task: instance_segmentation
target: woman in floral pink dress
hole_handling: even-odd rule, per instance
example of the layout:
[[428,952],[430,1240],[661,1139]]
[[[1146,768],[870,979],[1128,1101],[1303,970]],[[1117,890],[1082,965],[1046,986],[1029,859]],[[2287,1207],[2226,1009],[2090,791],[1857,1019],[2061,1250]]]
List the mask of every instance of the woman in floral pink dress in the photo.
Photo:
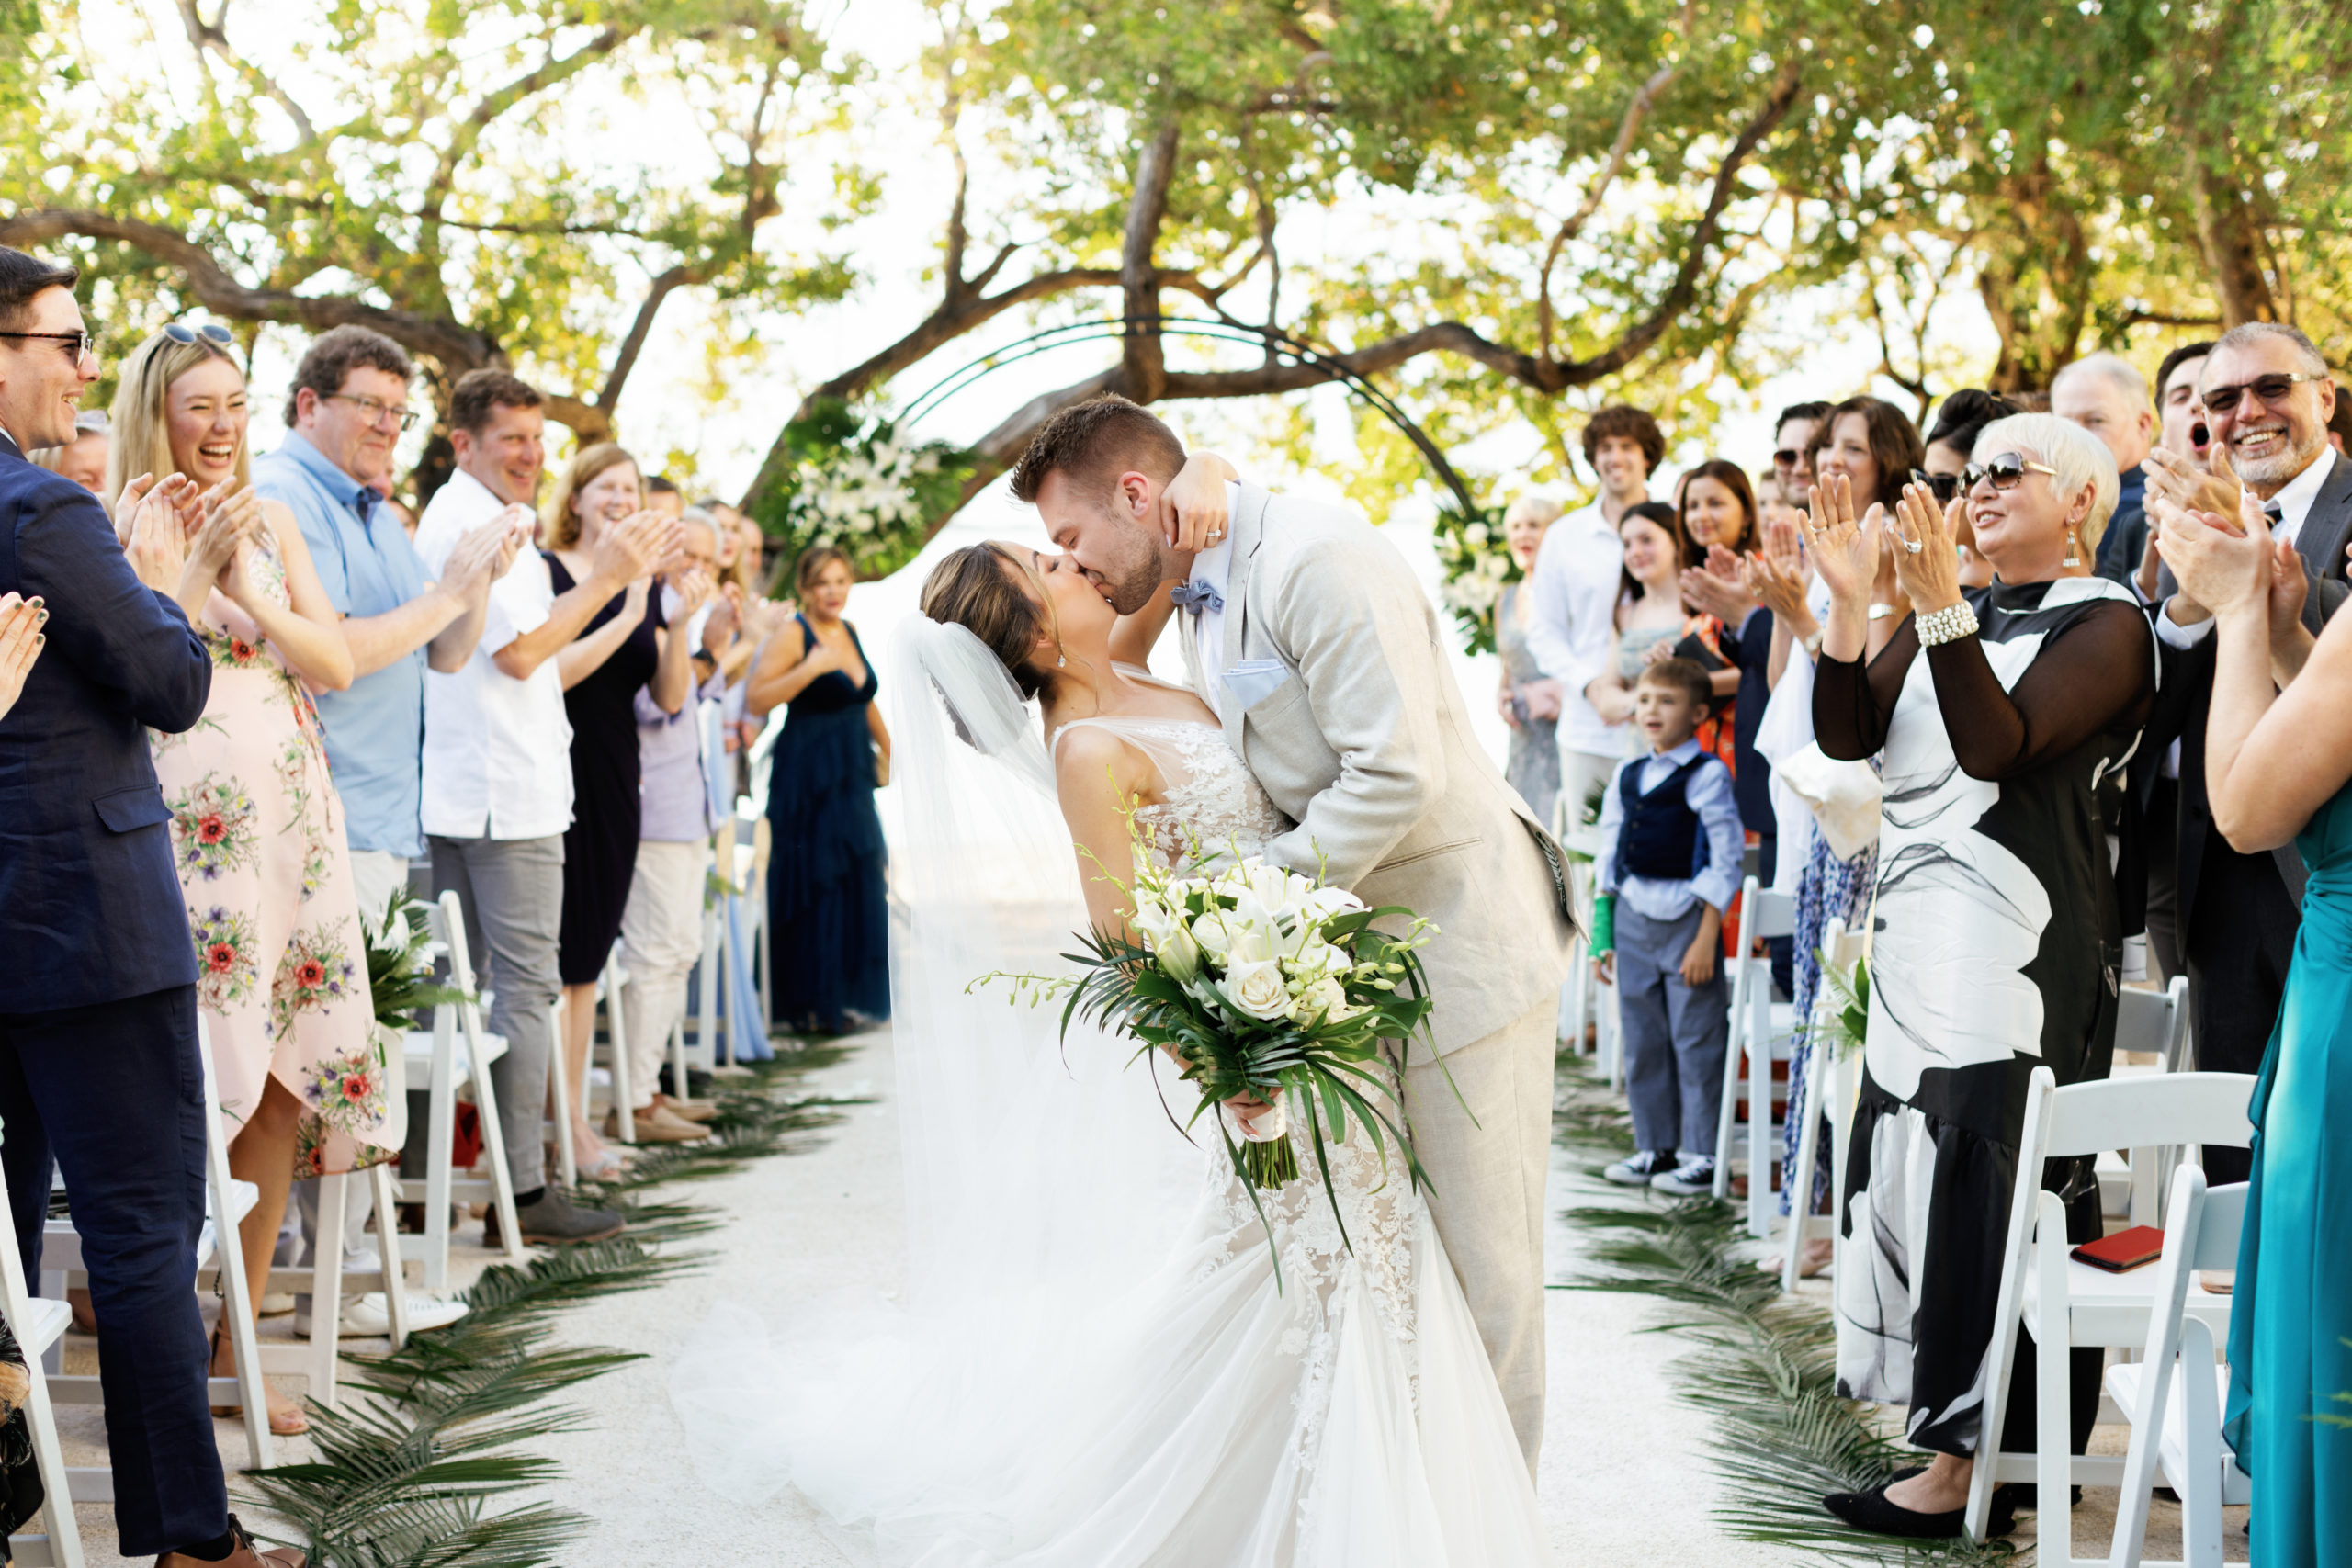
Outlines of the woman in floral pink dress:
[[[141,344],[124,363],[113,412],[110,494],[140,472],[185,474],[245,516],[247,533],[201,604],[183,604],[211,649],[214,676],[204,718],[185,735],[152,738],[199,966],[198,998],[210,1038],[233,1175],[260,1186],[262,1201],[240,1225],[251,1299],[262,1297],[292,1179],[356,1169],[397,1157],[405,1125],[398,1069],[377,1043],[366,963],[367,939],[352,883],[345,829],[309,688],[342,688],[354,677],[351,654],[290,511],[254,497],[248,483],[246,387],[222,329],[174,323]],[[300,1404],[270,1390],[270,1429],[286,1434],[307,1428]],[[228,1336],[215,1336],[216,1375],[234,1366]]]

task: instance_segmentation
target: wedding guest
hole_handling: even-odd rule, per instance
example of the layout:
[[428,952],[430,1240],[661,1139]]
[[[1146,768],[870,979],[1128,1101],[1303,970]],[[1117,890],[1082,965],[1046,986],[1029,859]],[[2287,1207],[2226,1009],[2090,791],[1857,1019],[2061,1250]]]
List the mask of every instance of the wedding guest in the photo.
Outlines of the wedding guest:
[[2072,362],[2057,371],[2050,388],[2051,412],[2086,429],[2110,449],[2119,470],[2120,496],[2116,514],[2102,539],[2098,573],[2113,581],[2128,582],[2145,552],[2147,528],[2143,506],[2144,475],[2142,466],[2154,442],[2156,424],[2145,377],[2128,361],[2114,353],[2099,352]]
[[2347,443],[2352,441],[2352,389],[2340,384],[2335,384],[2335,406],[2329,422],[2329,443],[2339,456],[2347,455]]
[[0,595],[0,720],[5,718],[17,701],[47,639],[40,629],[47,615],[38,600],[26,600],[14,590]]
[[[620,932],[638,857],[640,772],[636,697],[647,690],[662,713],[677,713],[687,705],[695,685],[690,642],[683,627],[671,634],[653,590],[653,570],[674,553],[677,525],[647,503],[639,468],[627,450],[607,442],[582,449],[567,470],[548,510],[545,559],[556,595],[600,581],[607,538],[620,534],[643,539],[643,558],[616,598],[607,587],[557,659],[569,725],[573,808],[564,842],[559,965],[565,998],[563,1046],[575,1091],[586,1082],[597,987]],[[574,1103],[563,1112],[573,1117],[576,1156],[600,1168],[617,1168],[617,1156],[605,1148]]]
[[1670,648],[1683,636],[1689,617],[1681,601],[1680,576],[1690,553],[1673,509],[1665,503],[1644,502],[1628,508],[1617,525],[1621,542],[1619,577],[1608,661],[1583,689],[1582,696],[1624,747],[1643,744],[1632,727],[1636,682],[1655,647]]
[[[664,710],[649,686],[633,697],[641,771],[641,818],[634,874],[621,921],[622,963],[631,977],[622,1005],[630,1061],[634,1135],[640,1142],[684,1142],[705,1140],[715,1106],[660,1092],[658,1081],[668,1041],[686,1009],[688,977],[699,956],[713,837],[731,791],[718,787],[704,744],[703,709],[717,703],[726,689],[720,667],[736,637],[736,602],[714,591],[719,536],[708,513],[690,508],[684,514],[678,552],[664,564],[661,592],[667,639],[691,642],[696,689],[674,712]],[[617,1136],[617,1114],[605,1130]]]
[[315,694],[325,748],[344,811],[358,906],[372,918],[407,881],[409,863],[424,852],[420,814],[425,671],[461,670],[476,647],[501,546],[496,529],[482,532],[463,553],[452,551],[437,581],[428,576],[405,532],[379,513],[398,438],[416,419],[407,399],[413,365],[398,344],[368,329],[346,324],[319,335],[299,362],[284,414],[288,439],[252,465],[257,493],[291,510],[352,655],[354,676],[347,689]]
[[[1680,482],[1678,517],[1692,558],[1680,577],[1685,604],[1693,613],[1672,656],[1695,661],[1710,677],[1712,698],[1700,731],[1701,743],[1736,773],[1752,761],[1753,721],[1748,725],[1751,750],[1741,756],[1736,700],[1746,677],[1741,638],[1752,629],[1758,635],[1758,654],[1769,655],[1770,619],[1749,626],[1758,606],[1747,592],[1738,558],[1757,548],[1759,517],[1746,471],[1725,459],[1710,459],[1685,472]],[[1760,815],[1770,810],[1763,778],[1752,786],[1754,810]],[[1758,659],[1759,680],[1764,660]]]
[[1773,485],[1763,510],[1768,516],[1778,513],[1793,522],[1804,514],[1808,491],[1813,482],[1813,436],[1830,411],[1827,401],[1807,400],[1786,406],[1775,420],[1775,448],[1773,456]]
[[655,475],[645,479],[643,486],[645,508],[674,522],[682,516],[685,507],[685,498],[676,483],[664,476]]
[[2314,641],[2298,613],[2309,592],[2303,563],[2259,514],[2185,513],[2156,499],[2165,562],[2215,615],[2215,672],[2203,770],[2213,819],[2236,850],[2256,853],[2293,841],[2311,870],[2278,1024],[2254,1093],[2249,1189],[2232,1302],[2226,1430],[2238,1464],[2253,1479],[2252,1562],[2264,1568],[2341,1561],[2352,1529],[2352,1437],[2334,1418],[2352,1378],[2345,1325],[2352,1228],[2336,1197],[2346,1174],[2340,1112],[2352,1095],[2352,626],[2338,615]]
[[[239,1224],[251,1309],[266,1292],[293,1179],[360,1169],[396,1156],[400,1124],[366,979],[367,936],[351,874],[343,818],[310,692],[347,690],[354,675],[351,652],[291,511],[250,489],[247,386],[224,328],[174,322],[141,344],[123,364],[112,414],[114,438],[106,486],[119,494],[138,473],[179,472],[248,516],[251,525],[217,580],[186,605],[215,670],[202,723],[153,742],[188,923],[201,962],[197,998],[209,1030],[232,1177],[256,1185],[260,1200]],[[309,1429],[300,1404],[267,1384],[269,1429],[283,1436]],[[213,1375],[233,1375],[233,1340],[215,1329]]]
[[108,417],[105,411],[90,410],[76,414],[74,437],[65,445],[40,449],[25,455],[35,466],[52,471],[98,496],[104,505],[107,500],[105,486],[110,446]]
[[[1922,467],[1928,487],[1940,503],[1947,504],[1959,493],[1960,479],[1971,460],[1976,436],[1990,421],[2024,411],[1997,395],[1977,389],[1962,389],[1947,395],[1939,408],[1937,420],[1925,440]],[[1957,525],[1961,585],[1966,590],[1990,586],[1992,568],[1975,549],[1973,534],[1967,527],[1964,511]]]
[[[2247,854],[2230,843],[2211,816],[2204,759],[2214,707],[2216,667],[2211,612],[2188,592],[2167,592],[2154,625],[2165,652],[2165,676],[2144,742],[2154,750],[2179,743],[2175,884],[2178,953],[2189,978],[2196,1059],[2204,1070],[2256,1071],[2272,1036],[2295,944],[2306,867],[2290,844]],[[2241,484],[2272,514],[2272,536],[2293,546],[2313,581],[2301,612],[2314,629],[2346,593],[2346,545],[2352,540],[2352,461],[2335,454],[2324,436],[2335,396],[2326,363],[2309,339],[2293,327],[2260,321],[2232,329],[2219,339],[2200,367],[2199,403],[2210,430],[2207,475],[2163,449],[2150,456],[2150,492],[2219,515],[2235,517]],[[2206,1174],[2216,1184],[2246,1179],[2248,1152],[2216,1146],[2205,1152]]]
[[457,671],[435,673],[430,684],[423,772],[435,893],[458,892],[482,987],[492,995],[489,1030],[507,1040],[507,1052],[490,1067],[503,1114],[502,1132],[522,1240],[560,1246],[603,1239],[622,1230],[617,1213],[579,1205],[548,1172],[539,1113],[548,1102],[553,1035],[550,1011],[560,993],[559,926],[568,878],[565,833],[573,815],[573,781],[566,752],[571,739],[557,659],[582,626],[650,562],[634,536],[622,536],[604,556],[587,586],[559,596],[543,558],[529,547],[544,457],[543,397],[535,388],[504,371],[484,368],[459,378],[447,405],[457,466],[419,519],[420,553],[435,563],[484,535],[498,538],[507,565],[490,594],[480,645]]
[[1618,404],[1598,412],[1583,431],[1582,446],[1600,482],[1595,501],[1559,518],[1544,537],[1532,579],[1528,644],[1544,676],[1559,682],[1564,695],[1556,730],[1561,751],[1560,787],[1574,823],[1590,821],[1590,803],[1623,756],[1627,743],[1623,716],[1613,721],[1598,712],[1584,694],[1608,667],[1623,562],[1616,529],[1628,508],[1647,501],[1647,478],[1665,454],[1665,439],[1655,420],[1642,410]]
[[1548,497],[1523,494],[1507,508],[1502,525],[1508,547],[1521,571],[1521,581],[1505,584],[1496,606],[1496,644],[1503,667],[1498,701],[1502,716],[1510,728],[1505,776],[1543,822],[1552,821],[1560,781],[1556,725],[1563,699],[1559,683],[1544,676],[1530,648],[1527,634],[1533,597],[1528,588],[1545,533],[1561,515],[1561,506]]
[[874,699],[878,684],[854,626],[842,617],[854,577],[847,555],[829,546],[804,551],[794,572],[801,611],[767,640],[748,681],[749,712],[757,718],[786,704],[790,713],[774,751],[769,790],[771,855],[768,872],[773,1017],[778,1026],[797,1032],[837,1035],[885,1019],[889,1011],[885,847],[872,796],[888,766],[889,739]]
[[1711,694],[1706,673],[1691,661],[1672,657],[1644,668],[1635,684],[1636,727],[1643,732],[1647,754],[1622,763],[1604,797],[1597,857],[1600,891],[1592,945],[1604,976],[1617,982],[1636,1153],[1607,1168],[1606,1179],[1687,1197],[1712,1192],[1715,1173],[1718,1101],[1727,1040],[1727,998],[1718,961],[1723,920],[1743,875],[1743,838],[1729,773],[1695,738]]
[[208,1402],[205,1337],[195,1283],[196,1248],[206,1216],[206,1122],[197,1030],[196,965],[149,734],[179,735],[199,723],[211,686],[212,660],[175,598],[217,576],[223,557],[188,558],[187,529],[200,492],[174,474],[126,496],[123,539],[89,491],[25,462],[22,452],[70,441],[78,402],[100,370],[74,294],[76,271],[0,246],[0,593],[40,603],[46,648],[0,725],[0,1116],[7,1133],[0,1146],[19,1251],[28,1276],[39,1272],[53,1172],[63,1170],[99,1322],[98,1359],[120,1555],[159,1558],[159,1568],[221,1561],[244,1568],[301,1568],[301,1552],[259,1553],[230,1513]]
[[[2181,835],[2179,739],[2165,739],[2175,725],[2168,703],[2180,681],[2177,673],[2161,687],[2149,731],[2132,764],[2131,778],[2140,807],[2146,891],[2144,917],[2150,953],[2160,984],[2187,972],[2181,951],[2178,876]],[[2162,361],[2156,380],[2159,420],[2158,446],[2198,472],[2206,468],[2209,429],[2198,394],[2202,365],[2214,344],[2209,340],[2177,345]],[[2164,589],[2156,529],[2152,525],[2131,585],[2144,604],[2155,604]]]
[[[1851,1246],[1836,1280],[1840,1395],[1907,1406],[1905,1440],[1933,1456],[1926,1470],[1866,1492],[1832,1495],[1826,1506],[1859,1529],[1909,1539],[1959,1534],[1974,1456],[2003,1435],[1983,1429],[2002,1247],[2014,1181],[2030,1179],[2063,1194],[2074,1240],[2102,1234],[2097,1187],[2071,1160],[2025,1173],[2015,1168],[2030,1074],[2047,1066],[2062,1086],[2105,1077],[2112,1053],[2120,938],[2098,784],[2135,743],[2155,692],[2155,657],[2147,620],[2128,590],[2093,574],[2091,564],[2118,490],[2111,453],[2085,431],[2052,415],[1996,420],[1981,433],[1962,499],[1996,581],[1970,597],[1960,590],[1951,526],[1924,484],[1907,490],[1893,523],[1857,514],[1855,488],[1834,480],[1807,532],[1815,563],[1834,593],[1814,697],[1819,743],[1831,757],[1859,759],[1883,751],[1886,805],[1881,821],[1869,1022],[1839,1224]],[[1891,556],[1911,606],[1887,648],[1864,662],[1878,563]],[[2097,1409],[2099,1351],[2073,1356],[2072,1432],[2079,1453]],[[2007,1431],[2032,1447],[2030,1345],[2011,1392]],[[1995,1533],[2010,1528],[2008,1494],[1996,1493]]]

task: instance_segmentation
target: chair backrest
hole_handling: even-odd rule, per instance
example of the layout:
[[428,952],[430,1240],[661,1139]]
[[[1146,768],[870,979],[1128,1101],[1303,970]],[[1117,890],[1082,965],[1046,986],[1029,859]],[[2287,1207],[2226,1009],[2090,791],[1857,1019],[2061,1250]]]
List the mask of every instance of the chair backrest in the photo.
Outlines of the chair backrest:
[[2165,1072],[2179,1071],[2184,1064],[2178,1059],[2187,1022],[2186,998],[2188,976],[2177,975],[2165,991],[2125,989],[2118,994],[2118,1013],[2114,1048],[2119,1052],[2154,1053],[2161,1056]]
[[[2202,1212],[2196,1232],[2195,1245],[2185,1267],[2194,1270],[2215,1271],[2234,1270],[2238,1262],[2239,1247],[2250,1184],[2240,1182],[2205,1190]],[[2204,1177],[2200,1167],[2186,1166],[2176,1176],[2176,1190],[2181,1176],[2193,1171],[2200,1182]]]
[[1741,892],[1741,929],[1738,941],[1744,953],[1754,940],[1794,935],[1797,900],[1791,895],[1761,888],[1758,878],[1751,875],[1744,880]]
[[[2027,1150],[2039,1146],[2031,1163],[2020,1162],[2020,1171],[2039,1168],[2039,1159],[2077,1157],[2107,1150],[2186,1145],[2250,1145],[2252,1134],[2248,1112],[2256,1078],[2248,1074],[2192,1072],[2094,1081],[2057,1089],[2045,1067],[2035,1071],[2035,1095],[2029,1099]],[[2034,1137],[2037,1102],[2041,1109],[2040,1136]],[[2039,1093],[2046,1078],[2052,1086],[2045,1098]]]
[[460,901],[455,889],[446,889],[425,908],[428,933],[446,949],[450,966],[450,985],[471,995],[476,992],[475,976],[470,962]]

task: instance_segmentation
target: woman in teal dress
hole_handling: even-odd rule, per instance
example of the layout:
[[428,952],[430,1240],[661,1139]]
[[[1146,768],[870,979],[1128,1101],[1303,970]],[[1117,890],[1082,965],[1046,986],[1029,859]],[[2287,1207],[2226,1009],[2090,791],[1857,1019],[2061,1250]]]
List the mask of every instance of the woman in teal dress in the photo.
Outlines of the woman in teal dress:
[[[2239,1463],[2252,1478],[2251,1560],[2259,1567],[2352,1562],[2352,615],[2337,615],[2315,641],[2301,621],[2271,611],[2290,609],[2306,592],[2301,559],[2277,569],[2267,527],[2253,513],[2244,537],[2222,528],[2220,517],[2158,502],[2150,509],[2161,530],[2161,549],[2188,594],[2214,606],[2219,628],[2205,767],[2214,821],[2235,849],[2250,853],[2294,840],[2309,869],[2301,924],[2278,1019],[2254,1094],[2252,1175],[2229,1333],[2230,1393],[2225,1426]],[[2274,668],[2300,671],[2274,696]]]

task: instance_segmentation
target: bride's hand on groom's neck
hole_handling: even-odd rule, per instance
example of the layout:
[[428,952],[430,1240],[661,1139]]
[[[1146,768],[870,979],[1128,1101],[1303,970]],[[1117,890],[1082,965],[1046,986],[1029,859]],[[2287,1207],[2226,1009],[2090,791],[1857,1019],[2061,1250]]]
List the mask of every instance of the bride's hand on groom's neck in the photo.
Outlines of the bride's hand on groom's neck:
[[1189,455],[1183,468],[1154,500],[1153,519],[1174,558],[1170,569],[1188,572],[1193,556],[1221,542],[1228,534],[1230,522],[1225,485],[1239,478],[1238,470],[1216,453],[1198,452]]

